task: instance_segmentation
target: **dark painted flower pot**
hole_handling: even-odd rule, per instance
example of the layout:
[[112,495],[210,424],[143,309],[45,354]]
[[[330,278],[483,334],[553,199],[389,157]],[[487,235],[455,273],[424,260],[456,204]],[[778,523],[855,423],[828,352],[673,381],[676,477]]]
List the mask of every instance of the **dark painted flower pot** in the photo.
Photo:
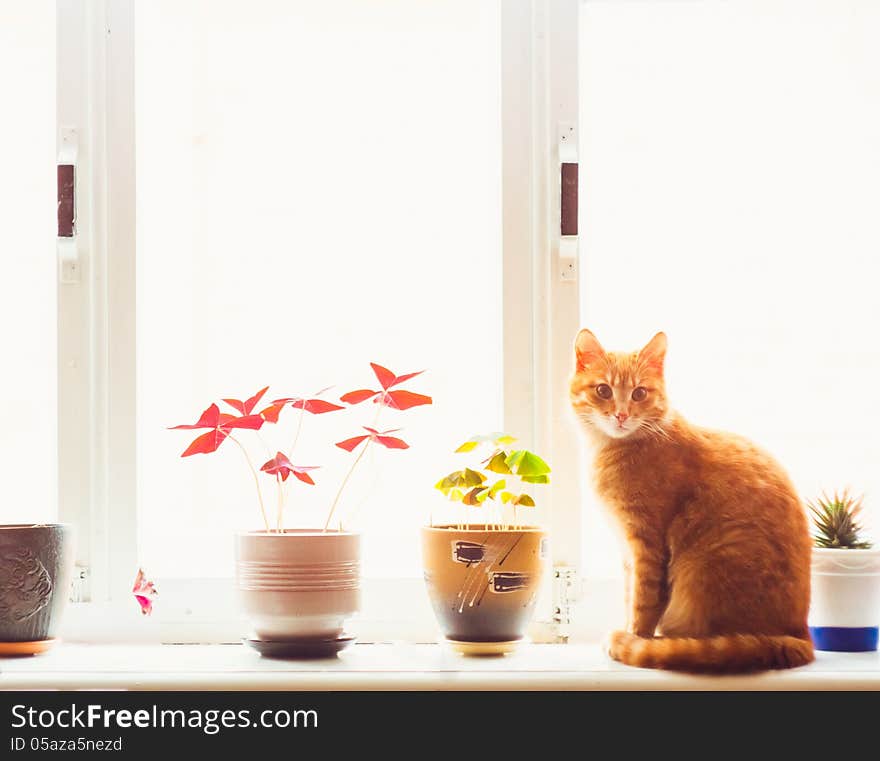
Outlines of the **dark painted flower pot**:
[[72,526],[65,524],[46,524],[42,525],[0,525],[0,655],[31,655],[44,651],[56,640],[64,608],[69,597],[74,560],[74,534]]
[[533,527],[505,530],[470,524],[463,530],[453,526],[422,527],[422,540],[424,572],[429,596],[440,627],[448,642],[459,652],[472,655],[502,654],[511,651],[522,638],[533,614],[548,556],[546,532]]

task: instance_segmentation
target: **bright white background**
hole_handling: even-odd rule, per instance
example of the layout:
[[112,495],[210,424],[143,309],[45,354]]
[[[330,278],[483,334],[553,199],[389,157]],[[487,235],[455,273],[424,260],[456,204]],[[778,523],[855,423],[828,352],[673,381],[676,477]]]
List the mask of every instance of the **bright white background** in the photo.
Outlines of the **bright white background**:
[[[178,456],[197,432],[166,431],[166,426],[194,421],[209,402],[228,396],[243,398],[272,383],[267,397],[303,395],[336,383],[328,398],[355,388],[377,388],[370,360],[401,373],[427,369],[404,387],[434,396],[434,406],[383,413],[379,428],[401,427],[412,449],[368,455],[345,504],[355,512],[352,528],[369,521],[363,564],[367,575],[421,576],[418,528],[442,499],[431,486],[454,465],[447,454],[471,434],[501,427],[500,63],[499,2],[261,2],[235,2],[150,2],[136,6],[137,195],[138,199],[139,520],[141,562],[156,576],[230,576],[232,529],[259,527],[254,484],[236,445],[226,442],[217,454],[180,460]],[[313,489],[291,479],[295,500],[287,525],[319,526],[352,456],[331,445],[372,423],[374,407],[365,404],[351,411],[307,418],[296,463],[322,466]],[[288,410],[283,432],[264,428],[271,451],[289,448],[295,414]],[[269,458],[252,432],[244,432],[258,465]]]
[[[880,407],[878,400],[880,302],[877,298],[880,246],[880,5],[864,0],[739,0],[735,2],[587,2],[582,9],[581,68],[581,262],[583,320],[609,349],[636,350],[660,329],[668,334],[667,385],[673,404],[694,423],[745,434],[779,457],[804,497],[846,486],[865,493],[875,519],[880,501]],[[586,569],[594,574],[616,571],[616,554],[593,498],[585,525]]]
[[2,230],[0,295],[0,331],[3,358],[0,364],[0,454],[0,480],[4,486],[0,510],[0,522],[53,521],[57,512],[56,417],[56,319],[55,236],[57,225],[55,210],[56,188],[55,151],[55,1],[39,0],[26,4],[1,0],[0,5],[0,100],[3,114],[0,129],[2,172],[0,183],[0,226]]
[[[430,509],[431,483],[452,464],[445,457],[464,435],[498,427],[501,414],[498,3],[386,3],[258,3],[240,15],[232,3],[139,3],[137,7],[139,423],[141,558],[155,576],[228,576],[231,566],[230,530],[257,525],[258,513],[247,470],[229,443],[216,456],[178,460],[189,436],[164,427],[193,420],[212,399],[246,395],[271,382],[270,394],[306,393],[335,382],[339,391],[371,383],[370,359],[402,372],[426,368],[410,387],[436,396],[436,406],[384,417],[390,427],[401,422],[412,451],[386,453],[350,495],[370,524],[366,574],[418,576],[417,530]],[[782,460],[805,496],[848,484],[878,500],[876,413],[872,389],[880,355],[872,329],[879,321],[872,288],[876,277],[880,94],[878,7],[870,2],[586,2],[582,13],[580,162],[582,318],[610,348],[636,349],[660,328],[670,335],[669,386],[674,404],[693,421],[750,435]],[[6,182],[1,188],[7,276],[0,287],[4,348],[14,363],[0,381],[6,404],[0,429],[7,499],[0,507],[0,520],[50,520],[55,511],[55,150],[54,3],[2,3],[0,7],[0,55],[4,103],[15,104],[2,123]],[[353,434],[365,409],[345,417],[308,418],[302,461],[327,465],[324,490],[301,487],[292,522],[315,523],[350,458],[326,444]],[[593,500],[586,501],[584,569],[590,576],[616,573],[617,558]]]

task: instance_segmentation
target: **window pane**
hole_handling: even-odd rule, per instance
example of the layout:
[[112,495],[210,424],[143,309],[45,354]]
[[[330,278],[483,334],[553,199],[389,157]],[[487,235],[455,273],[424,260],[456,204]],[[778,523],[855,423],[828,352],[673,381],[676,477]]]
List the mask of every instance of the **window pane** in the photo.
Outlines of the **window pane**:
[[55,165],[56,143],[55,112],[55,3],[50,0],[3,0],[0,4],[0,99],[6,105],[0,129],[3,146],[3,179],[0,183],[0,206],[2,222],[4,274],[0,281],[0,322],[3,326],[4,369],[0,376],[0,394],[4,401],[0,422],[0,475],[5,491],[0,506],[0,522],[52,521],[56,515],[56,364]]
[[[869,1],[761,2],[643,3],[588,2],[584,7],[581,46],[583,249],[583,319],[610,348],[636,349],[662,328],[669,335],[668,388],[673,404],[694,423],[741,432],[771,451],[786,466],[803,496],[847,485],[868,492],[870,503],[880,501],[880,440],[875,433],[880,417],[873,391],[880,361],[876,330],[880,317],[876,290],[880,228],[875,224],[880,201],[880,7]],[[587,520],[588,561],[595,573],[611,566],[599,520]]]
[[[230,576],[232,530],[260,526],[254,483],[236,444],[227,441],[215,455],[178,459],[196,432],[168,432],[166,426],[194,421],[210,402],[226,397],[245,398],[270,383],[267,399],[313,393],[334,383],[326,399],[356,388],[377,388],[369,361],[401,373],[427,369],[403,387],[434,396],[434,406],[383,412],[378,429],[401,428],[410,450],[373,450],[360,464],[340,506],[365,535],[365,572],[369,575],[421,575],[418,528],[438,498],[432,490],[456,444],[474,432],[501,427],[500,160],[499,1],[255,2],[243,14],[240,2],[138,3],[136,25],[140,517],[143,561],[159,576]],[[288,526],[319,526],[354,456],[332,445],[372,424],[376,407],[368,403],[349,411],[306,417],[294,461],[319,466],[313,488],[291,478]],[[289,409],[278,427],[264,427],[265,448],[251,431],[241,432],[258,467],[279,449],[289,452],[297,415]],[[273,482],[262,475],[268,509],[274,510]]]

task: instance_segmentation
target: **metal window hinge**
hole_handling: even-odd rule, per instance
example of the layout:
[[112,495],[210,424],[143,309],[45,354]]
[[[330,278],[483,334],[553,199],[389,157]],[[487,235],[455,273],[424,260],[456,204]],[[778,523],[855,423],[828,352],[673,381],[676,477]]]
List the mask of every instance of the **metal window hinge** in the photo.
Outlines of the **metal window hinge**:
[[577,133],[573,123],[559,123],[557,137],[559,168],[559,202],[560,220],[558,260],[558,272],[560,280],[570,282],[577,282],[578,234],[578,170]]
[[75,565],[71,588],[70,601],[76,603],[90,601],[90,571],[87,566],[79,565]]
[[71,127],[61,128],[57,163],[57,230],[56,245],[58,260],[59,279],[61,283],[79,283],[81,265],[78,247],[76,215],[76,169],[78,157],[78,137],[76,129]]
[[570,627],[572,619],[572,609],[579,598],[578,589],[579,579],[577,569],[570,566],[557,565],[553,570],[553,611],[552,622],[556,631],[556,642],[568,642]]

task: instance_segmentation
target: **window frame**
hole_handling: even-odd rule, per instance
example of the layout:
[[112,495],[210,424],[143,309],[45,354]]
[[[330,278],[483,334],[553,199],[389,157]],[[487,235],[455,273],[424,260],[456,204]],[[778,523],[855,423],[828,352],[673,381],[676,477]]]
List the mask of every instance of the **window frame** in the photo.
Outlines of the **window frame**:
[[[136,221],[134,0],[58,0],[57,37],[59,155],[72,134],[76,142],[76,239],[83,273],[79,283],[58,285],[59,360],[59,517],[78,526],[78,587],[66,626],[68,639],[91,641],[229,642],[242,634],[227,579],[156,579],[163,596],[151,620],[143,620],[129,596],[137,559],[137,502]],[[535,519],[550,531],[552,564],[577,570],[581,554],[579,447],[564,387],[571,369],[571,341],[579,326],[577,237],[560,234],[560,161],[577,161],[579,0],[504,0],[501,4],[501,108],[504,425],[547,456],[556,473]],[[363,593],[372,611],[393,612],[393,616],[361,617],[357,625],[361,641],[435,641],[437,629],[420,579],[363,579]],[[535,640],[556,640],[569,634],[566,611],[559,607],[552,573],[548,573],[532,635]],[[413,600],[416,594],[423,604],[393,607],[397,599]]]

